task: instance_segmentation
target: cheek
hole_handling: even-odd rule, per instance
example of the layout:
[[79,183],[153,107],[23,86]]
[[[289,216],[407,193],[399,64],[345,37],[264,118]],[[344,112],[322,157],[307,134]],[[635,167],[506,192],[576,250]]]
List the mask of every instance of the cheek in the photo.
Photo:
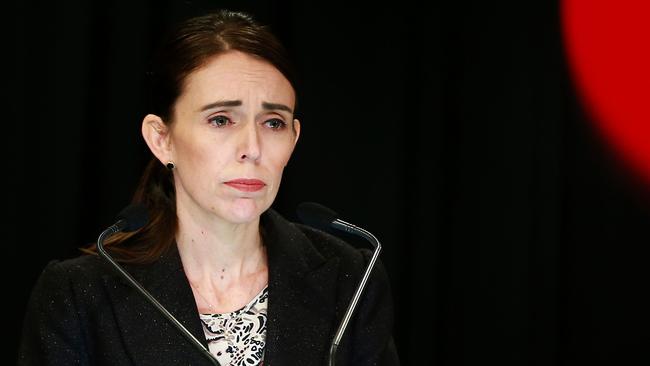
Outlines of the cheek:
[[281,174],[283,169],[288,163],[290,159],[293,152],[293,144],[287,144],[285,143],[271,150],[270,157],[271,163],[272,161],[273,170]]
[[185,174],[205,176],[207,172],[213,169],[218,169],[222,167],[225,158],[224,143],[211,140],[205,135],[197,135],[181,136],[175,140],[174,152],[177,162],[176,162]]

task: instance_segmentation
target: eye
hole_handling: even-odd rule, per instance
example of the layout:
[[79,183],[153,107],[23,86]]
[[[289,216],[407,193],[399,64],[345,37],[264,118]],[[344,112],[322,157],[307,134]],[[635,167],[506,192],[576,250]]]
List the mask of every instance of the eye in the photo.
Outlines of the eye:
[[286,125],[286,124],[283,120],[279,119],[271,119],[264,122],[265,125],[272,129],[277,130],[283,129]]
[[222,115],[218,115],[208,119],[208,122],[212,125],[216,127],[224,127],[229,124],[232,123],[228,117]]

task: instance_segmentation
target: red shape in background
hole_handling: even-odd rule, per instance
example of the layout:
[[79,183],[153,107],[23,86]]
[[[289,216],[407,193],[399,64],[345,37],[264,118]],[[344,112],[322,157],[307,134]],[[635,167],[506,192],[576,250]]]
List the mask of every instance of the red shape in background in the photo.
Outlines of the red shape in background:
[[621,156],[650,183],[650,0],[562,0],[562,20],[566,50],[572,71],[582,99],[599,127]]

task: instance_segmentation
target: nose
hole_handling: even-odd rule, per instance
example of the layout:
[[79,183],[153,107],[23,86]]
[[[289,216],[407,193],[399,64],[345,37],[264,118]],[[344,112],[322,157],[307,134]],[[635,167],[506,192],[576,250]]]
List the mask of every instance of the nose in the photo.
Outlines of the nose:
[[243,162],[247,161],[258,162],[261,154],[261,150],[257,126],[255,122],[249,122],[241,131],[240,140],[238,145],[237,158],[238,161]]

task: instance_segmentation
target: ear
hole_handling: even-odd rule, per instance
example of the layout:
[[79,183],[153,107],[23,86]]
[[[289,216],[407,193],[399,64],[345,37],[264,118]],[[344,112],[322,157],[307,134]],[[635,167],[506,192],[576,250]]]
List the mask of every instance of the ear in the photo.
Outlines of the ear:
[[295,134],[294,143],[294,148],[299,138],[301,129],[300,121],[298,119],[294,119],[293,122],[293,129]]
[[142,135],[150,150],[163,165],[170,161],[173,161],[170,137],[170,131],[168,127],[159,116],[153,114],[149,114],[144,117],[142,124]]

